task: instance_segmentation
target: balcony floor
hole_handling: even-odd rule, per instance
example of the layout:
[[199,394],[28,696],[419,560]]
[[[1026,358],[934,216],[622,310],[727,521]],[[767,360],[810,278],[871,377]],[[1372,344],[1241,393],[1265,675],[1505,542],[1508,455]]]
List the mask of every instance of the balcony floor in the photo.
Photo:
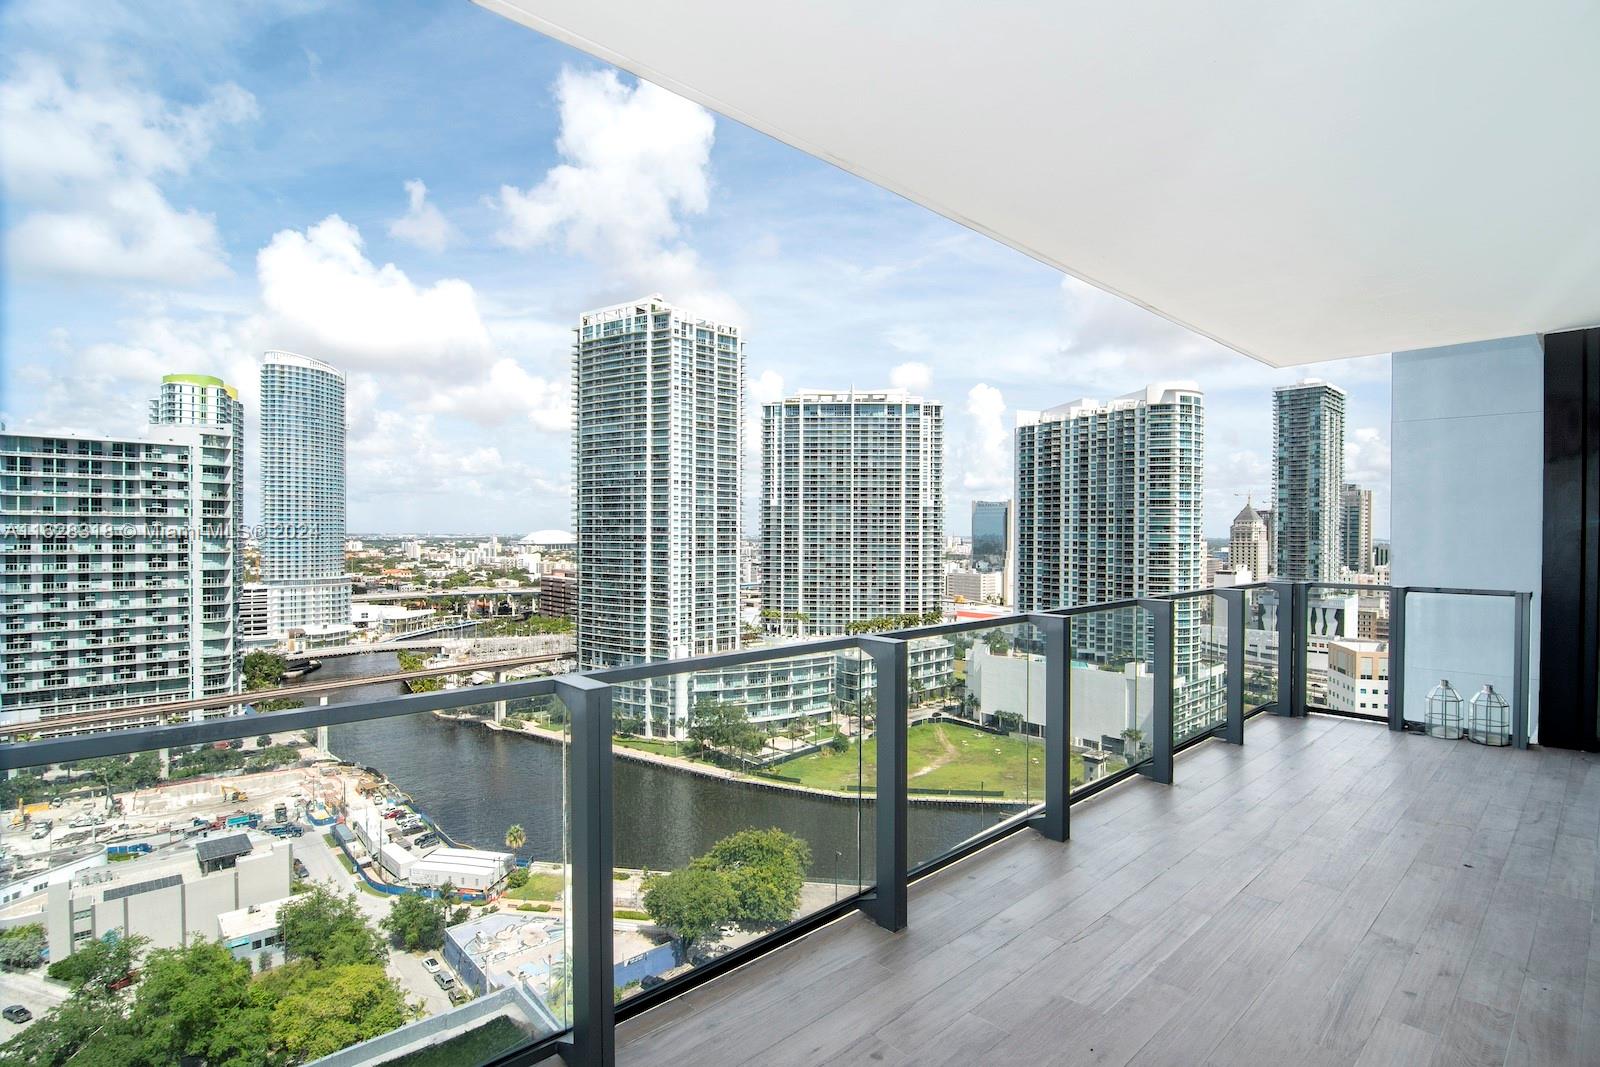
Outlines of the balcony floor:
[[856,914],[620,1026],[619,1062],[627,1067],[693,1064],[1195,1064],[1436,1065],[1600,1063],[1600,930],[1594,910],[1600,818],[1600,758],[1558,750],[1517,752],[1392,733],[1378,725],[1319,716],[1294,720],[1257,716],[1241,749],[1211,741],[1179,756],[1174,787],[1132,781],[1073,808],[1073,841],[1060,846],[1026,830],[911,887],[909,929],[890,935]]

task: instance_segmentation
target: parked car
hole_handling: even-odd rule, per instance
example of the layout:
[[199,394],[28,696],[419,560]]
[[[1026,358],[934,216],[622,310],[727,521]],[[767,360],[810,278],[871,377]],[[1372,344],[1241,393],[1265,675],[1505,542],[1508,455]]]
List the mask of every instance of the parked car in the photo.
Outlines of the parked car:
[[403,809],[396,807],[385,810],[382,817],[385,819],[395,819],[399,817],[403,814]]
[[441,989],[447,992],[456,987],[457,983],[454,977],[442,971],[437,971],[433,976],[436,983]]
[[301,860],[295,859],[293,862],[293,868],[295,877],[303,880],[309,878],[309,870]]
[[431,974],[437,973],[441,970],[442,964],[438,958],[430,956],[422,960],[422,965],[427,972]]
[[468,992],[465,988],[459,986],[448,991],[448,996],[450,1003],[454,1006],[458,1006],[472,999],[472,994]]
[[19,1004],[12,1004],[0,1011],[0,1015],[7,1021],[18,1024],[30,1021],[33,1017],[32,1012],[27,1008]]
[[429,832],[416,838],[413,843],[413,847],[420,848],[427,848],[438,844],[439,840],[436,834]]
[[87,813],[78,816],[71,820],[68,825],[72,828],[86,828],[94,825],[94,817]]
[[52,824],[47,821],[35,826],[30,835],[31,839],[36,840],[40,840],[48,837],[52,829]]

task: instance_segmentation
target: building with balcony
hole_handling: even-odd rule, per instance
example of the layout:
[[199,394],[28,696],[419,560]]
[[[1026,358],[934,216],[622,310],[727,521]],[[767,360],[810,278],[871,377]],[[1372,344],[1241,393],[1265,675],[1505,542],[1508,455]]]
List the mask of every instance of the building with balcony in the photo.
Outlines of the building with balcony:
[[1375,567],[1372,532],[1373,510],[1372,490],[1347,482],[1342,489],[1340,517],[1341,533],[1341,562],[1344,569],[1353,574],[1372,574]]
[[268,628],[272,637],[306,647],[343,641],[351,634],[350,585],[345,566],[346,514],[346,385],[344,373],[317,359],[281,351],[266,352],[261,371],[261,577],[268,590]]
[[[139,709],[115,717],[120,726],[160,722],[162,703],[229,694],[238,688],[243,659],[236,618],[242,587],[242,412],[234,391],[218,379],[189,374],[164,378],[148,430],[137,436],[108,438],[75,434],[0,434],[0,559],[4,559],[0,596],[4,633],[0,720],[8,724],[32,723],[124,709]],[[73,732],[66,722],[44,734]]]
[[[1085,399],[1037,413],[1021,412],[1016,437],[1016,574],[1018,610],[1029,611],[1163,594],[1203,586],[1206,550],[1202,527],[1205,426],[1203,393],[1193,382],[1157,383],[1104,404]],[[1087,617],[1072,629],[1073,655],[1114,668],[1152,655],[1147,618],[1139,611],[1117,611]],[[1199,606],[1187,602],[1176,606],[1175,667],[1189,695],[1184,705],[1201,718],[1220,709],[1220,691],[1200,655]]]
[[763,545],[762,614],[769,631],[796,636],[842,634],[851,623],[938,611],[944,597],[943,405],[900,390],[850,392],[805,391],[763,407],[761,514]]
[[[739,326],[701,318],[656,296],[584,313],[576,330],[572,369],[574,408],[573,491],[578,577],[577,636],[579,665],[588,668],[674,658],[737,648],[740,636],[738,570],[744,387],[744,347]],[[651,724],[670,714],[681,723],[689,709],[651,705]]]
[[1307,379],[1275,389],[1273,395],[1273,515],[1274,575],[1283,579],[1336,580],[1343,562],[1343,533],[1341,505],[1344,484],[1345,412],[1346,396],[1342,389],[1318,379]]

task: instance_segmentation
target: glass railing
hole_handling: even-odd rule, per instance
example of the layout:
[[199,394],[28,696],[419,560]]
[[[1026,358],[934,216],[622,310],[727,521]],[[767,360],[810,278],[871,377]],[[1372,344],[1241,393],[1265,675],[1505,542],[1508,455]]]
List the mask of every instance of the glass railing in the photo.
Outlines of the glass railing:
[[857,895],[869,881],[869,851],[876,748],[873,680],[859,651],[848,647],[683,672],[612,686],[612,894],[614,990],[619,1003],[741,950]]
[[1280,590],[1264,586],[1252,586],[1241,589],[1242,597],[1243,704],[1246,715],[1276,704],[1279,700],[1279,618]]
[[[41,1041],[109,1005],[102,1030],[78,1028],[65,1041],[145,1025],[191,974],[233,984],[196,1001],[270,1006],[258,1025],[226,1027],[281,1062],[414,1063],[417,1050],[439,1046],[457,1063],[483,1062],[515,1047],[526,1062],[566,1041],[572,1061],[610,1063],[614,1024],[852,909],[893,930],[906,926],[909,881],[1020,828],[1065,840],[1070,802],[1133,774],[1172,782],[1175,750],[1211,738],[1242,744],[1249,709],[1317,710],[1309,680],[1282,666],[1313,651],[1310,606],[1329,593],[1303,584],[1271,584],[1129,601],[458,689],[430,677],[357,686],[324,678],[330,703],[204,720],[239,696],[184,702],[185,723],[29,740],[38,724],[0,723],[4,808],[0,930],[35,947],[7,957],[27,970],[56,970],[68,1007],[33,1021]],[[1429,690],[1448,676],[1466,705],[1481,690],[1504,694],[1516,741],[1527,697],[1527,593],[1367,589],[1392,597],[1389,664],[1338,661],[1331,643],[1322,691],[1332,695],[1342,674],[1392,675],[1403,720],[1422,720]],[[329,993],[330,967],[359,966],[362,996]],[[168,1048],[172,1060],[233,1052],[211,1044]],[[32,1063],[39,1048],[18,1037],[0,1056]],[[96,730],[127,712],[72,718],[71,729]],[[316,682],[293,689],[294,701],[318,699]],[[206,1035],[221,1025],[203,1021],[184,1033]]]
[[1067,621],[1067,642],[1070,653],[1070,714],[1074,788],[1096,784],[1149,760],[1155,738],[1154,659],[1152,622],[1149,610],[1132,604],[1071,615]]
[[1466,592],[1407,589],[1402,596],[1404,617],[1394,629],[1403,667],[1397,670],[1391,656],[1390,667],[1398,687],[1399,705],[1404,720],[1427,727],[1431,708],[1448,707],[1450,691],[1459,699],[1460,731],[1471,739],[1494,745],[1523,744],[1538,724],[1518,719],[1518,700],[1524,700],[1528,682],[1526,633],[1528,605],[1523,597]]
[[1307,708],[1387,721],[1388,695],[1389,629],[1391,594],[1387,586],[1342,583],[1312,584],[1306,586],[1303,626],[1305,638],[1305,704]]

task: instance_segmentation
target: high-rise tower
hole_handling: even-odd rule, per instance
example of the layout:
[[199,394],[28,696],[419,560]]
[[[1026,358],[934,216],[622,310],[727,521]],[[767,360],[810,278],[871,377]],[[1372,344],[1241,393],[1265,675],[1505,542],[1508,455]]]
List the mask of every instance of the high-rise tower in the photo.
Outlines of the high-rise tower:
[[577,614],[578,656],[581,669],[733,650],[740,638],[738,588],[744,349],[739,326],[704,319],[654,296],[581,315],[574,346],[574,504],[579,572]]
[[261,375],[261,575],[268,592],[268,630],[275,637],[293,636],[311,646],[343,639],[351,630],[350,589],[343,552],[346,529],[346,418],[344,373],[319,360],[281,351],[266,352]]
[[838,634],[851,622],[940,611],[943,597],[943,406],[900,391],[851,391],[803,392],[763,407],[761,518],[764,562],[762,602],[769,629],[789,635]]
[[1330,581],[1338,578],[1341,564],[1341,492],[1344,484],[1345,392],[1323,380],[1309,379],[1274,390],[1274,518],[1275,574],[1279,578]]

